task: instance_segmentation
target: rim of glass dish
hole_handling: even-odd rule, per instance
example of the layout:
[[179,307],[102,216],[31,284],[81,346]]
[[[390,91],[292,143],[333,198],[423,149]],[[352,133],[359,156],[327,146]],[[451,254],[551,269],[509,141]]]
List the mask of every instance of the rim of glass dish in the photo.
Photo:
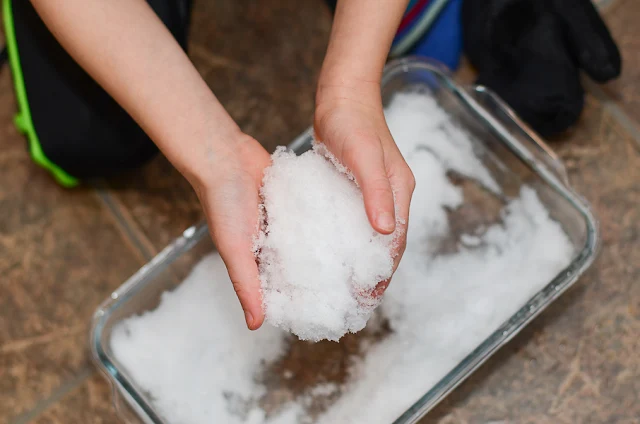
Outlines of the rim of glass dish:
[[[550,304],[571,287],[594,261],[599,249],[598,222],[587,201],[575,192],[566,180],[566,175],[559,176],[531,153],[530,148],[509,133],[500,122],[496,119],[470,95],[466,89],[453,81],[450,77],[447,68],[440,64],[423,58],[408,57],[389,63],[383,76],[382,85],[400,73],[420,69],[436,74],[459,100],[468,107],[471,113],[489,128],[497,132],[500,140],[521,160],[541,177],[555,192],[559,194],[577,210],[583,218],[586,226],[586,239],[583,247],[568,266],[557,274],[549,283],[459,363],[404,413],[392,424],[414,424],[425,415],[468,377],[500,348],[512,339],[530,322]],[[486,87],[472,86],[473,90],[489,94],[493,101],[522,129],[532,145],[541,149],[549,156],[549,150],[545,143],[518,118],[514,112]],[[557,161],[556,157],[548,157],[552,161]]]
[[[469,94],[468,89],[453,82],[447,68],[437,62],[422,58],[409,57],[391,61],[386,67],[382,79],[382,86],[399,74],[414,70],[423,70],[435,74],[452,94],[456,96],[469,111],[487,127],[497,132],[498,138],[521,160],[541,177],[545,183],[572,205],[584,219],[586,227],[586,237],[585,244],[573,261],[520,309],[478,346],[398,418],[392,424],[414,424],[434,407],[541,312],[571,286],[593,262],[599,250],[598,223],[588,203],[574,191],[562,176],[553,171],[531,153],[531,147],[525,145],[506,131],[500,121],[495,118]],[[90,345],[93,361],[114,387],[114,396],[126,395],[129,402],[134,402],[153,424],[167,424],[146,400],[134,383],[121,373],[109,357],[101,343],[101,336],[107,320],[113,310],[139,292],[158,271],[159,265],[172,262],[208,234],[208,227],[202,223],[189,228],[118,288],[98,308],[93,317],[90,335]],[[471,86],[472,90],[489,94],[492,99],[525,133],[534,147],[540,147],[548,154],[545,144],[496,96],[483,86]],[[290,144],[290,148],[301,147],[313,138],[313,129],[309,128]],[[553,162],[558,160],[553,157],[549,157]]]

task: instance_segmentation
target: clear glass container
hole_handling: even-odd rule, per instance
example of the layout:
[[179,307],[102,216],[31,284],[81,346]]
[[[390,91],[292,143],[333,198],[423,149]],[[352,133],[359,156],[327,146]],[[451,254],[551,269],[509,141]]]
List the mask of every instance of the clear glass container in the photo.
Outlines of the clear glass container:
[[[549,147],[535,134],[498,98],[486,88],[478,86],[462,87],[453,82],[447,70],[438,64],[417,58],[406,58],[390,63],[386,68],[382,82],[383,102],[388,102],[395,93],[416,89],[430,92],[450,115],[472,135],[475,152],[501,187],[506,197],[516,197],[523,183],[533,187],[553,219],[560,223],[574,247],[575,255],[570,264],[450,371],[439,382],[429,389],[393,423],[398,424],[415,423],[576,281],[592,262],[596,254],[598,242],[597,223],[587,203],[571,189],[564,166]],[[147,393],[139,389],[111,352],[110,341],[112,330],[122,319],[155,309],[163,292],[175,288],[188,274],[194,265],[214,249],[205,224],[192,226],[115,291],[96,311],[91,331],[90,342],[94,361],[112,385],[117,412],[128,423],[173,424],[162,419],[154,408]],[[302,153],[311,147],[313,130],[309,129],[289,145],[295,152]],[[487,210],[486,197],[474,196],[465,200],[465,206],[480,216]],[[452,222],[451,231],[465,231],[466,224],[457,225]]]

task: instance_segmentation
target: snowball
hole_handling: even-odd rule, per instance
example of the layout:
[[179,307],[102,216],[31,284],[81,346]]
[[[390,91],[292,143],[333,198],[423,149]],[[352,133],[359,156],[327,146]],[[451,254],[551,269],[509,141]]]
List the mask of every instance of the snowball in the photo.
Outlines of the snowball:
[[[416,176],[417,186],[412,202],[407,250],[377,312],[391,330],[382,340],[361,342],[362,358],[353,357],[346,382],[337,383],[319,378],[317,383],[300,391],[296,373],[284,368],[281,377],[296,393],[283,401],[277,411],[266,414],[259,401],[271,391],[257,376],[286,355],[290,340],[286,331],[267,325],[255,332],[247,331],[223,263],[217,253],[205,258],[175,291],[165,294],[157,310],[122,321],[114,330],[111,347],[116,358],[139,387],[150,394],[156,408],[169,424],[309,424],[361,423],[388,424],[399,417],[568,265],[575,253],[572,244],[531,187],[522,186],[519,195],[506,201],[498,222],[486,222],[467,232],[458,231],[450,213],[464,206],[464,191],[446,176],[451,169],[476,182],[491,193],[500,193],[500,188],[473,150],[474,142],[427,94],[397,94],[386,112],[393,136]],[[317,282],[332,284],[329,279],[370,287],[373,283],[361,283],[385,271],[378,261],[356,263],[356,249],[375,250],[388,266],[384,239],[373,235],[361,210],[354,206],[351,214],[342,214],[342,197],[355,204],[360,193],[317,152],[296,158],[280,149],[273,170],[278,186],[269,209],[269,233],[262,239],[270,268],[267,305],[283,319],[286,308],[306,326],[315,321],[336,337],[359,308],[347,286],[336,284],[334,293],[315,290]],[[320,416],[308,412],[312,399],[331,399]],[[452,237],[456,250],[439,252],[436,248],[443,237]],[[312,345],[315,360],[322,362],[324,345]],[[283,281],[294,281],[301,289],[286,286],[280,291],[274,287]],[[322,184],[338,186],[333,197],[322,189]],[[353,267],[338,267],[337,258],[346,258]],[[340,237],[343,231],[351,233],[356,226],[358,237]],[[311,313],[299,306],[316,301]],[[288,364],[301,365],[301,359],[293,357]],[[269,250],[272,243],[285,251]],[[368,328],[381,321],[371,319]],[[316,171],[301,173],[299,167]],[[363,325],[366,315],[353,328]],[[348,302],[356,308],[347,312]]]
[[281,148],[274,153],[272,166],[266,170],[261,193],[266,223],[256,242],[256,253],[259,264],[265,315],[268,323],[291,332],[303,340],[319,341],[325,339],[337,341],[348,332],[355,333],[363,328],[380,300],[372,298],[371,294],[377,284],[391,277],[393,264],[392,251],[393,235],[380,235],[372,228],[366,215],[362,193],[344,167],[336,166],[336,160],[328,154],[321,144],[300,156]]

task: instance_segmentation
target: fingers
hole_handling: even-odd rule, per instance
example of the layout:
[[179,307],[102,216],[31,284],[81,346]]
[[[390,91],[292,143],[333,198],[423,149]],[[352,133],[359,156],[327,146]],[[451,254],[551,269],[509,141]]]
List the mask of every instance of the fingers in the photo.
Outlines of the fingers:
[[391,279],[388,279],[381,282],[376,286],[371,294],[371,296],[375,299],[380,298],[384,293],[388,287],[390,283]]
[[367,215],[372,227],[381,234],[389,234],[395,231],[396,223],[394,197],[385,164],[384,152],[376,135],[369,137],[363,137],[345,145],[342,158],[345,164],[353,173],[362,191]]
[[415,179],[410,169],[398,151],[397,151],[398,158],[392,166],[392,170],[390,178],[391,183],[395,190],[396,209],[398,217],[398,228],[396,232],[398,236],[394,262],[394,272],[397,267],[401,259],[406,247],[406,242],[411,200],[415,187]]
[[[388,160],[392,162],[391,166],[390,180],[391,184],[394,189],[397,219],[396,237],[395,244],[393,272],[398,267],[406,248],[407,234],[411,198],[415,188],[415,179],[410,169],[402,157],[399,151],[395,151],[388,155],[391,156]],[[391,280],[390,278],[379,283],[371,294],[374,299],[382,296],[390,284]]]
[[[394,257],[394,273],[398,266],[405,250],[411,198],[415,189],[415,177],[390,135],[382,143],[378,140],[372,141],[373,137],[363,137],[345,146],[341,155],[345,165],[352,171],[362,190],[364,198],[366,211],[372,226],[375,230],[383,234],[396,233]],[[382,296],[390,283],[390,279],[379,283],[373,291],[371,295],[375,298]],[[391,218],[391,223],[383,221],[387,218]]]
[[264,314],[262,306],[261,287],[258,267],[253,252],[253,240],[257,219],[257,213],[255,219],[247,222],[254,222],[249,226],[243,226],[242,222],[238,221],[236,225],[230,224],[228,220],[221,221],[218,216],[214,216],[210,226],[212,237],[228,271],[229,276],[244,313],[247,326],[250,330],[256,330],[261,326],[264,320]]
[[226,176],[219,179],[214,189],[199,196],[204,207],[212,237],[221,256],[227,268],[230,278],[244,312],[247,327],[252,330],[258,329],[264,321],[264,313],[262,307],[261,287],[258,268],[253,251],[254,238],[258,229],[259,214],[258,210],[259,198],[257,185],[254,177],[238,172],[229,171]]

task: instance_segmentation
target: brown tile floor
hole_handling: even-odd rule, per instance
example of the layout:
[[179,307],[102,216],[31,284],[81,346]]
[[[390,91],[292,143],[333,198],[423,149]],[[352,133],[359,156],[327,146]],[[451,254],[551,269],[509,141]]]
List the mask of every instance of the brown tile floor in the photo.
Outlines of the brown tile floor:
[[59,388],[88,375],[91,369],[86,351],[89,320],[97,304],[143,263],[144,259],[123,234],[119,225],[92,190],[67,191],[56,187],[44,172],[34,166],[26,154],[24,139],[13,129],[12,118],[14,108],[8,73],[0,75],[0,367],[0,421],[22,414],[54,395]]
[[[109,389],[88,362],[86,343],[88,322],[95,307],[130,274],[189,225],[202,218],[197,202],[188,185],[162,157],[135,173],[108,182],[103,188],[71,191],[61,190],[26,158],[24,142],[11,125],[14,102],[7,73],[0,74],[0,423],[116,423]],[[429,415],[423,423],[485,423],[493,421],[543,423],[637,423],[640,416],[640,336],[640,243],[640,155],[637,148],[638,99],[640,95],[640,31],[634,24],[640,17],[640,8],[635,0],[618,0],[607,7],[606,16],[623,51],[625,70],[621,80],[589,96],[585,114],[575,131],[553,144],[566,162],[575,188],[589,198],[602,222],[603,249],[593,268],[564,296]],[[307,126],[312,115],[314,86],[330,26],[330,18],[320,1],[275,0],[269,3],[245,1],[196,2],[191,56],[204,77],[243,128],[270,148],[288,141]],[[467,72],[462,78],[468,82],[471,74]]]
[[114,411],[110,387],[106,384],[101,375],[95,374],[89,377],[80,385],[75,388],[61,401],[53,404],[40,415],[35,418],[34,422],[45,424],[70,424],[74,423],[82,424],[86,423],[97,424],[110,424],[120,422]]
[[620,0],[608,7],[606,13],[607,21],[617,42],[625,55],[623,56],[624,66],[622,75],[620,79],[608,85],[605,89],[608,95],[632,117],[640,123],[640,39],[637,28],[634,24],[640,20],[640,2],[632,0]]

